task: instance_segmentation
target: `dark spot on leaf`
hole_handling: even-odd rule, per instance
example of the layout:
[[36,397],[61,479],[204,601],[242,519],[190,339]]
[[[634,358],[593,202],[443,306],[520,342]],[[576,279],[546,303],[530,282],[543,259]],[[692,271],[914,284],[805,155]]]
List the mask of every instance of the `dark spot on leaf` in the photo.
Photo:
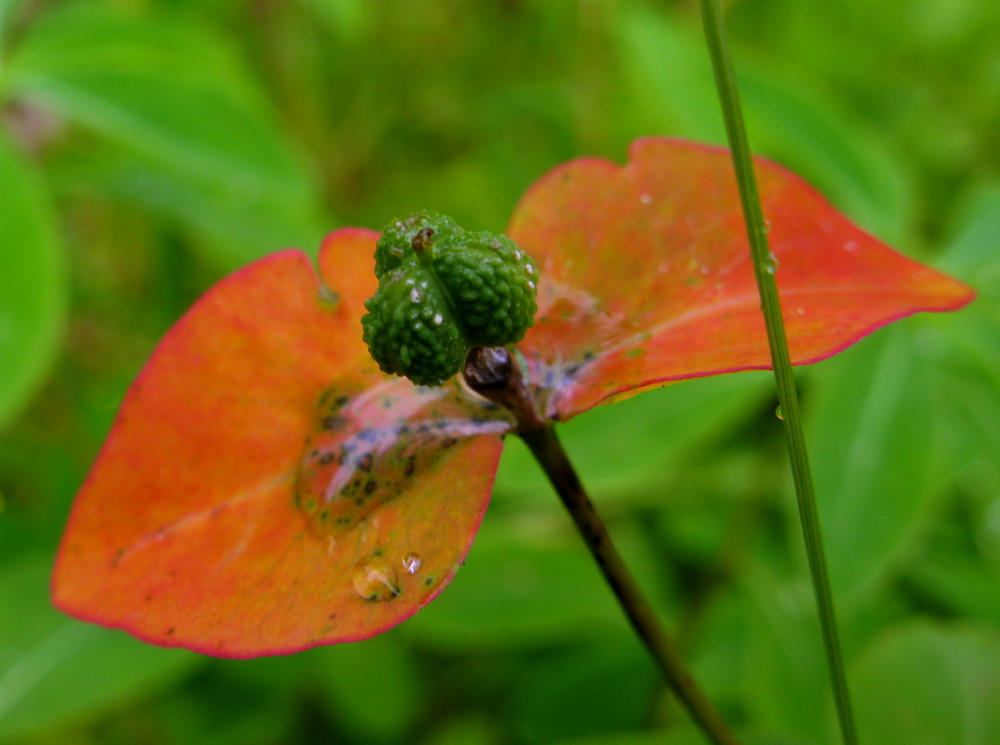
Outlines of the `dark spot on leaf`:
[[367,453],[358,461],[357,466],[360,470],[367,472],[371,470],[374,463],[374,459],[372,453]]
[[319,459],[319,463],[323,465],[327,465],[333,462],[334,457],[333,453],[327,452],[322,455]]
[[364,490],[366,494],[371,495],[375,491],[376,487],[376,482],[373,480],[368,480],[365,485]]
[[340,430],[345,428],[349,421],[343,417],[335,415],[328,415],[322,421],[322,425],[325,430]]
[[433,585],[434,581],[434,577],[427,577],[424,582],[425,586],[429,587]]
[[170,627],[166,632],[167,635],[173,635],[175,632],[176,628],[174,627]]
[[443,448],[449,448],[454,446],[459,441],[455,438],[449,437],[442,441],[441,446]]

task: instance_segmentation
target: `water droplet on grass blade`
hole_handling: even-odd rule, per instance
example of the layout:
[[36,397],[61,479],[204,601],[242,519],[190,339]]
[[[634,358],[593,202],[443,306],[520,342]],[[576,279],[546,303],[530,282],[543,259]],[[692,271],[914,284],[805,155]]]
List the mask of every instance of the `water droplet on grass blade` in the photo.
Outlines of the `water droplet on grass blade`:
[[781,408],[780,405],[776,407],[775,412],[776,417],[780,420],[784,420],[784,416]]
[[775,274],[778,270],[780,263],[776,255],[773,252],[768,254],[765,263],[766,271],[770,274]]
[[373,553],[359,559],[355,564],[352,571],[352,582],[357,593],[364,599],[370,601],[381,601],[390,600],[398,596],[400,592],[395,571],[389,563],[383,556]]

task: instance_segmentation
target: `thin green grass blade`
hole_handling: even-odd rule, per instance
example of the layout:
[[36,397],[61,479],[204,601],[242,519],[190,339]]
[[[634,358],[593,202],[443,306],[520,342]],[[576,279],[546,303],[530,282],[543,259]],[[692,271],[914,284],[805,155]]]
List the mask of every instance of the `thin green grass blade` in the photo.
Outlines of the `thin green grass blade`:
[[769,249],[750,151],[726,40],[718,0],[701,0],[703,20],[736,174],[767,331],[779,402],[783,417],[802,527],[843,742],[848,745],[856,745],[857,738],[844,669],[811,474],[804,438],[798,399],[788,351],[786,337],[774,273],[777,268]]

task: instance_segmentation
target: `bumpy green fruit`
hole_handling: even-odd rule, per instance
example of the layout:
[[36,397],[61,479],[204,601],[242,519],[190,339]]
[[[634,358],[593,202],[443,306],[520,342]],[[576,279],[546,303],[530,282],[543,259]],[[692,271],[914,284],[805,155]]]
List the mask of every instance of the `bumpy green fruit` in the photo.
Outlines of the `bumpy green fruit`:
[[506,236],[483,232],[467,232],[443,214],[420,212],[386,227],[375,250],[375,273],[379,280],[379,291],[365,303],[368,312],[362,319],[365,342],[382,371],[407,377],[418,385],[439,385],[463,368],[469,348],[501,346],[519,342],[534,321],[537,272],[533,260]]

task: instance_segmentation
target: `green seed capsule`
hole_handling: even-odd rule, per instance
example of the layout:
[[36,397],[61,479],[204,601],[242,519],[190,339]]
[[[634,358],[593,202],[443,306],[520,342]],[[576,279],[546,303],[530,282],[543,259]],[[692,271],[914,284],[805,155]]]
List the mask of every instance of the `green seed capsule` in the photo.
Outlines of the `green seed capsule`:
[[378,292],[366,302],[367,313],[362,319],[364,340],[382,371],[404,376],[420,385],[439,385],[462,369],[469,349],[482,346],[502,346],[520,341],[534,320],[537,273],[533,260],[506,236],[483,232],[467,232],[442,214],[422,211],[386,227],[375,250],[375,273],[380,282]]

